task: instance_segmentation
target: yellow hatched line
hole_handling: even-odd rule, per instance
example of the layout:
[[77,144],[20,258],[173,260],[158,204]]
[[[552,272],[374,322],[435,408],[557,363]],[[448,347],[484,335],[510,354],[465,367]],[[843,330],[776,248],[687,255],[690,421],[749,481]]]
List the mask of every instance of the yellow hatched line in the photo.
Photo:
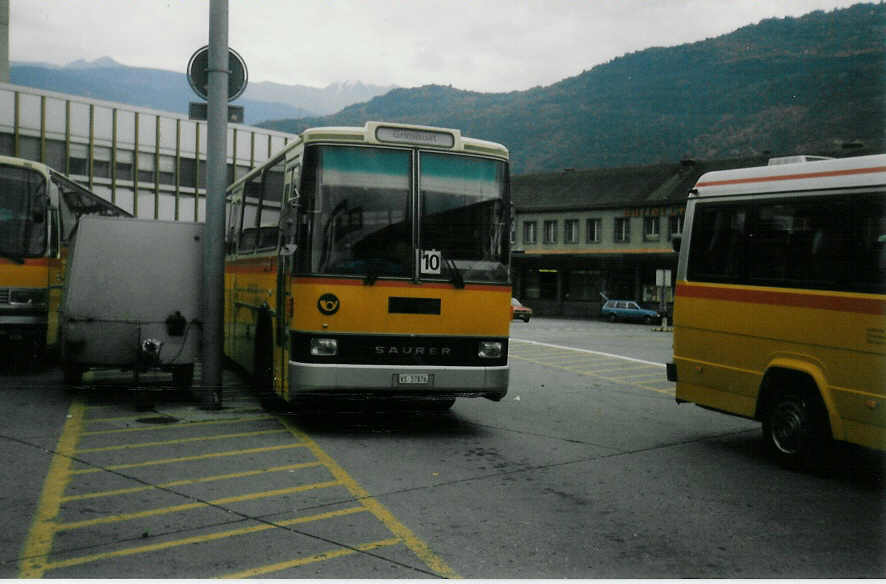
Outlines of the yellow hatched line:
[[269,491],[265,491],[217,499],[207,502],[199,502],[149,510],[133,513],[115,515],[89,520],[56,524],[56,531],[71,530],[96,525],[120,522],[202,508],[259,499],[311,490],[331,487],[341,485],[341,481],[336,480]]
[[[390,511],[375,499],[347,473],[338,463],[322,450],[316,442],[287,419],[280,418],[281,422],[291,433],[301,441],[307,444],[316,459],[322,462],[339,482],[347,488],[352,495],[366,506],[374,516],[380,520],[397,538],[394,542],[401,541],[422,561],[433,571],[442,577],[451,578],[459,578],[458,574],[447,565],[440,557],[433,553],[429,546],[398,520],[394,516]],[[229,577],[245,577],[260,574],[265,572],[233,574]]]
[[663,390],[654,388],[637,383],[626,382],[619,378],[606,377],[596,373],[591,370],[577,369],[569,367],[562,367],[544,362],[535,360],[518,357],[518,359],[546,367],[555,368],[581,375],[593,377],[634,388],[666,394],[672,394],[674,390]]
[[321,553],[303,558],[275,564],[222,576],[222,578],[229,579],[242,579],[280,571],[291,568],[329,560],[340,557],[354,554],[360,551],[370,551],[377,548],[396,545],[402,542],[397,538],[388,539],[359,545],[352,548],[343,548]]
[[64,497],[60,501],[65,502],[123,495],[152,490],[170,488],[187,485],[204,483],[239,478],[251,477],[274,472],[281,472],[321,466],[319,462],[314,461],[265,469],[261,469],[190,479],[184,479],[161,484],[89,493],[80,495]]
[[[82,432],[80,436],[93,436],[123,433],[159,431],[165,430],[168,431],[173,430],[215,425],[268,420],[273,420],[271,416],[261,416],[242,418],[234,418],[222,420],[217,420],[194,422],[187,422],[180,424],[163,424],[129,428],[87,431]],[[87,423],[91,424],[96,421],[87,419]]]
[[83,423],[85,408],[81,400],[75,399],[69,410],[68,417],[50,464],[48,473],[28,536],[25,543],[19,569],[19,578],[41,578],[47,569],[46,562],[52,547],[55,530],[55,522],[61,503],[61,499],[71,476],[70,469],[72,460],[69,454],[75,450]]
[[269,430],[249,432],[185,438],[174,440],[139,443],[135,444],[128,444],[105,447],[82,449],[76,451],[78,454],[103,452],[153,447],[212,440],[258,436],[285,432],[285,428]]
[[650,369],[648,365],[637,364],[633,365],[621,365],[617,367],[613,367],[596,369],[594,371],[598,373],[618,372],[625,371],[641,370]]
[[233,530],[223,531],[201,536],[197,536],[171,541],[86,556],[77,557],[50,563],[46,565],[46,570],[64,568],[99,561],[132,555],[160,551],[177,547],[220,540],[231,537],[246,535],[277,528],[318,521],[368,511],[366,507],[360,506],[278,522]]
[[121,464],[97,468],[75,470],[70,473],[73,475],[79,475],[95,473],[110,470],[120,470],[152,466],[196,461],[224,457],[263,453],[293,448],[303,448],[308,445],[301,443],[297,443],[258,448],[226,451],[181,457],[153,460],[136,463]]

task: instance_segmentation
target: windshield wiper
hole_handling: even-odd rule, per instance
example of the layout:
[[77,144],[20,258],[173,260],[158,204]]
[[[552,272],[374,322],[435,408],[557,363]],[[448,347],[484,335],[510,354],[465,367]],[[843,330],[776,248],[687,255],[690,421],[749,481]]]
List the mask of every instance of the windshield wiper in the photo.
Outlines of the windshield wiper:
[[451,258],[447,257],[445,260],[447,266],[452,274],[451,282],[453,283],[454,287],[458,289],[462,289],[465,287],[465,283],[461,273],[457,267],[455,261]]

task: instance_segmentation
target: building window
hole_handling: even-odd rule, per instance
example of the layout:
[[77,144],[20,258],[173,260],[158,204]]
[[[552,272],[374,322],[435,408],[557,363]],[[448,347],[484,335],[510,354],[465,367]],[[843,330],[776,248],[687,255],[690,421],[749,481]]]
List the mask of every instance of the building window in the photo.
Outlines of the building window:
[[523,224],[523,238],[524,244],[534,244],[537,242],[537,238],[536,221],[525,221]]
[[651,217],[644,217],[644,241],[654,241],[660,239],[659,216],[653,216]]
[[672,240],[675,235],[681,235],[683,229],[684,215],[673,215],[669,217],[669,238]]
[[107,147],[95,146],[93,150],[93,176],[101,178],[110,178],[111,153],[111,149]]
[[549,220],[544,222],[544,243],[549,244],[557,242],[557,229],[558,225],[556,220]]
[[133,165],[134,155],[133,151],[127,150],[117,150],[116,155],[115,167],[116,169],[116,180],[131,181],[133,180]]
[[586,219],[586,243],[599,243],[601,239],[601,220],[597,218]]
[[568,244],[574,244],[578,243],[579,235],[579,223],[577,219],[567,219],[564,224],[564,241]]
[[630,217],[617,217],[614,221],[614,242],[630,242]]

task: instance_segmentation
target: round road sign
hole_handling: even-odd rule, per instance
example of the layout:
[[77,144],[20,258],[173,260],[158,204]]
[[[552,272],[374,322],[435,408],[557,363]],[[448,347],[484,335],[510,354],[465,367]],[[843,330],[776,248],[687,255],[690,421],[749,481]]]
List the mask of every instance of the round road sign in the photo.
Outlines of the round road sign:
[[[208,99],[208,56],[209,50],[208,45],[196,51],[189,60],[187,71],[188,82],[197,95],[204,99]],[[230,73],[228,84],[228,102],[233,101],[242,94],[246,87],[248,78],[248,73],[244,60],[237,52],[228,48],[229,62],[228,68]]]

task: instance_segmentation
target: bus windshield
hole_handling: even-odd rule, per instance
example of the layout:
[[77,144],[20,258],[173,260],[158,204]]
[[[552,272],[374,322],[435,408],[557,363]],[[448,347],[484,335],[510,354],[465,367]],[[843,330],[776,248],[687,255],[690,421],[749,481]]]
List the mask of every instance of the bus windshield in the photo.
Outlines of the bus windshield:
[[46,243],[45,214],[45,207],[47,203],[45,177],[34,169],[5,165],[0,165],[0,256],[13,259],[18,259],[43,255]]
[[421,152],[419,181],[421,194],[420,250],[440,250],[447,271],[457,278],[453,272],[457,269],[464,281],[504,282],[508,280],[507,260],[509,240],[504,237],[507,185],[505,164],[494,160],[454,155]]
[[[373,280],[378,277],[415,277],[417,248],[438,253],[442,263],[438,271],[420,273],[423,278],[459,281],[508,282],[507,258],[509,253],[505,230],[507,171],[505,163],[487,159],[400,149],[341,146],[320,146],[307,149],[301,190],[305,222],[298,256],[298,272],[319,274],[358,275]],[[418,185],[420,197],[413,191],[413,167],[416,154],[419,168]],[[414,228],[415,209],[420,209],[418,229]]]

